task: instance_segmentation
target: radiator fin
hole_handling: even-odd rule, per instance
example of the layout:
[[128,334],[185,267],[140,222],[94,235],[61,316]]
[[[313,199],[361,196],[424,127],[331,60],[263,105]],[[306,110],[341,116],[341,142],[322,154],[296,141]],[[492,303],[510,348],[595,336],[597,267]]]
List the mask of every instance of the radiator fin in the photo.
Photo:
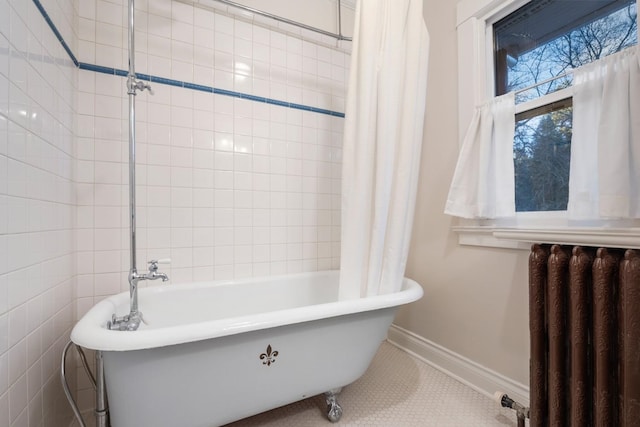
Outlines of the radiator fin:
[[530,334],[530,350],[531,354],[530,363],[530,427],[543,427],[547,414],[546,396],[547,392],[546,384],[547,360],[546,336],[545,295],[547,272],[547,261],[549,254],[548,249],[540,245],[533,245],[529,259],[529,312]]
[[589,294],[591,282],[591,269],[593,258],[590,251],[581,247],[575,247],[570,261],[569,282],[569,329],[571,346],[570,375],[571,379],[570,388],[571,426],[587,426],[590,418],[591,398],[590,394],[589,351],[589,333],[590,313]]
[[534,244],[529,259],[529,309],[530,349],[531,427],[640,426],[640,252],[631,250]]
[[621,289],[620,295],[622,320],[620,326],[622,336],[620,378],[622,397],[621,405],[622,427],[640,426],[640,259],[637,251],[627,250],[621,265],[620,279]]

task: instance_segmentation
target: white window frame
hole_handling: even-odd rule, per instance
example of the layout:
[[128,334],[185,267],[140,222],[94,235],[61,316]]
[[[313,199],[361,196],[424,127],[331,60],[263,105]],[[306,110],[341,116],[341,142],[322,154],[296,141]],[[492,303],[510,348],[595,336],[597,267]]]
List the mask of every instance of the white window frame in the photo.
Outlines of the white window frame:
[[[640,249],[640,221],[607,221],[573,222],[568,221],[565,212],[518,212],[515,218],[507,220],[473,220],[459,219],[458,225],[451,228],[459,234],[459,244],[529,250],[531,243],[552,243],[633,248]],[[476,107],[494,95],[493,38],[492,24],[523,6],[532,0],[462,0],[457,7],[458,65],[458,133],[460,146]],[[572,88],[567,88],[541,98],[517,105],[516,112],[529,110],[541,104],[546,104],[572,95]]]

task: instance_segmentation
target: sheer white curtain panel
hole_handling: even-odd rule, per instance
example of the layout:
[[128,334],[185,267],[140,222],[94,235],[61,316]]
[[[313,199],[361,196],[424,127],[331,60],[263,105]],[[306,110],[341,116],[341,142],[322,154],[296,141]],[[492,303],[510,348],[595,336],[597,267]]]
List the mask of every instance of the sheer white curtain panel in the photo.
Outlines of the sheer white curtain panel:
[[466,218],[492,218],[511,217],[515,215],[515,188],[513,154],[513,145],[515,130],[515,96],[512,92],[488,101],[476,109],[462,145],[445,208],[445,214]]
[[572,219],[640,219],[640,50],[636,46],[576,69],[574,73],[573,104],[573,129],[569,186],[568,217]]

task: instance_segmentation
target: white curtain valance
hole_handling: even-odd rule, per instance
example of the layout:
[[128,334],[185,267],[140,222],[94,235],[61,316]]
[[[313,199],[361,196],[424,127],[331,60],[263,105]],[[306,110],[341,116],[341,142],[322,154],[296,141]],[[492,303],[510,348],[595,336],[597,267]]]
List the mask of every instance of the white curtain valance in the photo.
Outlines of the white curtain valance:
[[574,70],[573,125],[569,189],[568,216],[572,219],[606,219],[610,218],[629,219],[640,218],[640,57],[638,47],[632,47]]
[[511,217],[515,215],[515,185],[513,155],[513,145],[515,130],[515,96],[513,92],[495,98],[476,108],[473,118],[464,139],[452,181],[445,209],[446,214],[467,218],[488,218]]

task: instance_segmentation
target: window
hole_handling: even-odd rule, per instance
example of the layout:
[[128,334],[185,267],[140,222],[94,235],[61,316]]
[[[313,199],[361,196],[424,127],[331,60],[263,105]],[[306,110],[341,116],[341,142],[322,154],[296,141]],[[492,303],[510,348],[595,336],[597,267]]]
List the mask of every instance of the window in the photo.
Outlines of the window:
[[496,96],[511,92],[516,94],[515,135],[513,146],[517,216],[509,219],[460,219],[453,228],[458,231],[460,244],[528,249],[531,242],[552,241],[567,243],[636,247],[631,242],[640,240],[640,221],[569,221],[566,216],[573,113],[572,69],[638,43],[637,11],[639,0],[461,0],[457,7],[458,69],[458,131],[461,142],[467,131],[477,108]]
[[516,118],[514,153],[516,211],[563,211],[567,208],[572,120],[572,105],[571,94],[564,91],[562,96],[552,94],[572,86],[571,70],[585,64],[622,50],[638,43],[636,0],[583,1],[533,0],[493,24],[495,94],[500,95],[512,91],[516,91],[516,103],[521,105]]

